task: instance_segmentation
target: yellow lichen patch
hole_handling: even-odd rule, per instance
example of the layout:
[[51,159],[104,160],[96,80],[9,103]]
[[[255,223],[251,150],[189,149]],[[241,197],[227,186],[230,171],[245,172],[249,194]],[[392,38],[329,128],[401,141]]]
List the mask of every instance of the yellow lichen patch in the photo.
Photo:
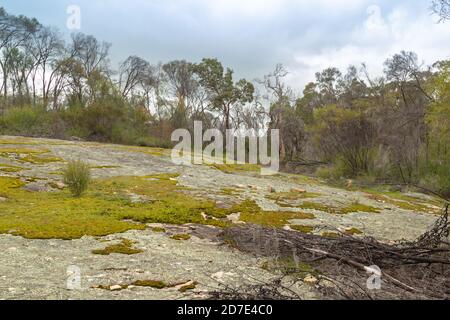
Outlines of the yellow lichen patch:
[[4,177],[0,177],[0,193],[1,191],[4,195],[13,191],[12,189],[15,189],[23,187],[26,184],[17,178]]
[[380,209],[370,206],[358,203],[354,203],[344,208],[341,209],[336,213],[345,214],[356,212],[378,213],[380,213]]
[[98,286],[93,286],[92,288],[105,290],[112,291],[118,291],[127,289],[129,285],[96,285]]
[[325,205],[320,203],[304,201],[301,205],[297,206],[297,208],[312,210],[315,210],[325,212],[332,214],[333,214],[337,213],[337,209],[333,207]]
[[143,250],[137,249],[132,246],[136,243],[132,241],[127,239],[123,239],[120,243],[108,246],[107,247],[103,249],[93,250],[92,253],[95,254],[102,255],[119,254],[131,255],[141,253],[143,252]]
[[273,176],[278,177],[279,177],[283,179],[283,181],[287,181],[295,183],[302,185],[317,185],[321,184],[321,181],[317,178],[299,174],[298,174],[279,173]]
[[163,289],[169,286],[169,285],[162,281],[156,280],[138,280],[134,282],[131,285],[142,287],[149,287],[157,289]]
[[255,164],[209,164],[209,166],[213,167],[225,173],[229,174],[247,172],[260,172],[261,167],[259,165]]
[[172,239],[180,241],[185,241],[190,239],[192,237],[188,234],[176,234],[170,237],[172,238]]
[[310,233],[315,230],[313,226],[299,225],[291,225],[290,228],[296,231],[303,233]]
[[288,224],[289,220],[300,219],[313,219],[316,217],[312,214],[308,213],[297,212],[277,211],[262,211],[255,201],[250,200],[246,200],[241,203],[232,207],[229,211],[229,213],[240,213],[240,220],[247,223],[252,223],[266,226],[277,227],[282,227]]
[[17,148],[13,148],[7,147],[9,148],[0,147],[0,154],[4,156],[13,155],[17,155],[17,156],[21,155],[38,154],[44,154],[49,152],[50,151],[46,149],[36,148],[23,148],[21,147]]
[[19,161],[34,164],[43,164],[55,162],[60,162],[64,160],[58,157],[44,156],[43,155],[50,152],[49,150],[36,148],[37,149],[27,148],[0,148],[0,157],[13,157]]
[[[387,193],[388,195],[373,191],[366,191],[367,197],[372,200],[393,205],[405,210],[413,211],[424,212],[436,211],[435,213],[439,213],[439,212],[427,206],[423,200],[421,201],[416,198],[410,197],[396,193],[390,192],[392,193]],[[396,196],[396,199],[391,198]],[[435,205],[439,203],[433,203]]]
[[4,164],[0,164],[0,171],[8,173],[14,173],[19,172],[26,169],[22,167],[10,165]]
[[107,290],[117,291],[129,288],[133,286],[138,287],[144,287],[156,289],[160,290],[164,289],[169,288],[179,287],[178,291],[183,292],[194,289],[198,283],[190,281],[188,282],[184,281],[179,283],[167,283],[160,280],[145,279],[143,280],[137,280],[129,284],[109,285],[103,285],[93,286],[96,288]]
[[166,231],[166,229],[161,227],[156,227],[152,228],[152,231],[158,233],[165,233]]
[[61,162],[65,161],[61,158],[59,157],[47,157],[39,156],[32,154],[30,154],[24,157],[21,157],[19,161],[34,164],[44,164],[57,162]]
[[321,195],[322,194],[307,192],[302,193],[296,192],[278,192],[280,193],[275,193],[267,195],[266,198],[275,201],[275,203],[281,207],[290,207],[294,208],[298,206],[296,204],[291,203],[302,199],[306,199],[320,197]]
[[131,193],[145,197],[150,200],[143,203],[127,203],[130,208],[119,215],[123,218],[146,223],[158,223],[181,224],[190,223],[211,224],[219,226],[226,226],[225,222],[213,219],[205,220],[202,213],[217,218],[226,218],[226,212],[222,209],[216,207],[215,202],[196,198],[187,194],[185,188],[178,186],[176,180],[177,174],[163,174],[154,176],[140,177],[121,177],[101,180],[94,186],[98,192],[102,192],[107,198],[118,199],[127,202],[127,194]]
[[278,192],[280,193],[275,193],[265,196],[269,199],[279,201],[293,201],[301,199],[312,198],[320,197],[322,195],[318,193],[303,192],[305,193],[293,192]]
[[61,171],[56,171],[54,172],[49,172],[50,175],[62,175],[65,173]]
[[102,165],[100,166],[90,166],[91,169],[109,169],[120,168],[120,166],[110,165]]
[[15,138],[0,138],[0,145],[36,145],[39,143],[25,138],[13,137]]
[[128,146],[116,146],[115,148],[119,150],[126,151],[141,153],[143,153],[149,155],[161,157],[162,156],[167,156],[171,154],[171,150],[167,149],[159,148],[146,147]]
[[356,212],[380,213],[379,209],[374,207],[362,204],[356,203],[351,204],[343,208],[338,208],[326,205],[321,203],[311,202],[307,202],[307,201],[296,207],[302,209],[315,210],[325,212],[331,214],[346,214]]
[[183,293],[189,290],[191,290],[195,289],[198,283],[196,282],[192,282],[192,283],[181,286],[178,290],[179,292]]
[[30,145],[30,146],[46,144],[47,145],[66,145],[69,143],[63,141],[59,142],[54,140],[35,140],[28,138],[23,137],[19,137],[15,136],[17,137],[6,137],[0,138],[0,145],[16,145],[20,146],[25,145]]
[[228,196],[239,194],[239,190],[232,188],[223,188],[221,191],[221,193],[225,195],[230,195]]
[[[4,194],[9,200],[0,203],[0,233],[10,233],[28,238],[50,239],[48,238],[75,239],[86,235],[95,236],[102,236],[115,233],[120,233],[133,229],[144,229],[145,225],[140,223],[158,223],[181,224],[190,223],[209,224],[217,226],[225,226],[230,224],[219,219],[211,219],[205,220],[202,213],[218,218],[226,218],[225,210],[217,208],[214,202],[202,199],[198,199],[186,193],[186,189],[178,186],[176,181],[170,180],[177,175],[159,175],[143,177],[121,177],[98,180],[94,180],[85,195],[80,198],[73,198],[66,190],[54,192],[31,192],[21,189],[24,183],[18,179],[0,177],[0,194]],[[147,197],[149,201],[134,203],[128,197],[129,192]]]
[[360,230],[356,228],[352,228],[345,230],[345,232],[344,233],[348,235],[362,234],[364,233]]
[[133,229],[145,229],[143,225],[122,221],[116,217],[105,215],[105,212],[120,212],[121,205],[99,198],[91,196],[75,199],[65,192],[45,193],[28,192],[20,189],[14,191],[2,189],[2,193],[7,193],[9,201],[0,204],[0,233],[9,233],[27,238],[48,239],[52,238],[65,239],[76,239],[86,235],[95,236],[102,236],[114,233],[121,233]]

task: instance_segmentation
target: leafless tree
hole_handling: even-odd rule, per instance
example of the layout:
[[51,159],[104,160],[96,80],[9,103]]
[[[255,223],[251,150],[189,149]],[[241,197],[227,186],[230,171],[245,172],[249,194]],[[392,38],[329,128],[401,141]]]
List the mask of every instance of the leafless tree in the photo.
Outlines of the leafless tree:
[[437,14],[441,19],[441,21],[448,20],[450,20],[450,0],[433,0],[431,9],[433,13]]
[[120,65],[119,70],[119,86],[123,97],[127,97],[131,93],[146,80],[147,72],[150,66],[150,63],[139,57],[135,56],[130,56]]

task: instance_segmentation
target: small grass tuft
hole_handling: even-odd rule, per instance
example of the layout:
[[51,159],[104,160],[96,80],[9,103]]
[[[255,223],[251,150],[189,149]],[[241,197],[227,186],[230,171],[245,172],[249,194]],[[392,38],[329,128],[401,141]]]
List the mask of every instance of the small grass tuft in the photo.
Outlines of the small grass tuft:
[[64,171],[64,175],[63,176],[64,182],[69,188],[71,192],[74,197],[80,197],[87,189],[91,179],[90,167],[87,163],[80,160],[76,160],[74,161],[70,161]]

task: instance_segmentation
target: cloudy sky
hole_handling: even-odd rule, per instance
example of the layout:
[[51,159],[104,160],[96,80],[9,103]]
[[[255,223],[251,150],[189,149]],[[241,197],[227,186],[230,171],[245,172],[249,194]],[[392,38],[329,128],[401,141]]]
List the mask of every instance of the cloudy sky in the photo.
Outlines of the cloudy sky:
[[167,61],[174,59],[186,59],[190,61],[198,61],[205,57],[215,57],[234,69],[237,76],[252,79],[259,78],[271,71],[277,63],[282,63],[290,70],[289,83],[299,92],[305,84],[314,79],[314,73],[330,66],[335,66],[345,70],[349,64],[367,63],[372,73],[379,74],[383,69],[382,63],[389,56],[401,50],[412,50],[417,52],[421,60],[428,64],[440,59],[450,59],[450,22],[437,24],[438,18],[430,14],[430,0],[39,0],[2,0],[0,5],[11,13],[37,17],[43,24],[54,25],[67,35],[71,32],[67,27],[67,9],[69,5],[78,5],[81,10],[81,31],[112,43],[111,57],[114,64],[122,61],[129,55],[138,55],[152,62]]

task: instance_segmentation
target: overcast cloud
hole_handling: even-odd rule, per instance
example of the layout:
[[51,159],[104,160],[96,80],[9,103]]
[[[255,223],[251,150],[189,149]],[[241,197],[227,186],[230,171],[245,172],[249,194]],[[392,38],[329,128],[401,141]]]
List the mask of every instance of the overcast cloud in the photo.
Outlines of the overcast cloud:
[[450,58],[450,22],[437,24],[438,18],[431,15],[429,9],[431,0],[231,0],[81,0],[77,1],[55,0],[2,0],[1,4],[8,12],[37,17],[42,23],[57,26],[61,31],[70,34],[66,27],[67,5],[80,5],[82,16],[81,31],[112,43],[112,63],[118,63],[130,55],[139,55],[154,63],[176,59],[198,61],[204,57],[215,57],[234,69],[239,77],[258,78],[271,71],[276,63],[282,63],[290,70],[289,83],[299,91],[308,82],[314,80],[314,73],[330,66],[335,66],[344,70],[351,64],[367,63],[371,72],[377,75],[381,73],[383,60],[401,50],[414,50],[425,63],[430,64],[438,60]]

